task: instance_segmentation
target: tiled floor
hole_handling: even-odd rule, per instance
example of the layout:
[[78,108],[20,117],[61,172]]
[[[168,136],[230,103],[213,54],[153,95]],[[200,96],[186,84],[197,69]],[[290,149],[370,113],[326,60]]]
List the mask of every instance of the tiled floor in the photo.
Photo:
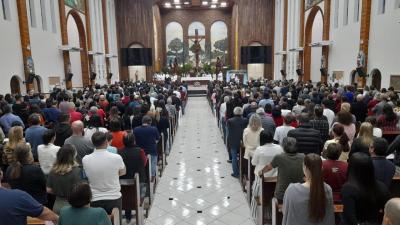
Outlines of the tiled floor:
[[154,204],[152,206],[149,217],[146,221],[146,225],[168,225],[172,224],[183,225],[191,224],[200,225],[204,224],[215,225],[255,225],[251,218],[249,207],[241,190],[238,180],[231,177],[231,164],[227,163],[227,154],[220,133],[205,97],[190,98],[187,108],[187,112],[185,116],[181,118],[179,130],[176,137],[171,154],[168,158],[168,165],[161,179],[156,192]]

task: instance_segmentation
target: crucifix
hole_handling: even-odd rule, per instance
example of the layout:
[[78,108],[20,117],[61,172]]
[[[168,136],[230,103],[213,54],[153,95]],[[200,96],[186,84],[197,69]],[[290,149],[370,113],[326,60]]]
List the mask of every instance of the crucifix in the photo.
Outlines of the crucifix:
[[205,36],[200,36],[198,33],[198,29],[195,29],[195,34],[194,36],[190,36],[188,37],[190,41],[192,41],[194,43],[192,47],[193,47],[192,51],[195,55],[196,67],[196,72],[198,72],[199,71],[200,55],[202,49],[201,48],[200,42],[204,39],[205,39]]

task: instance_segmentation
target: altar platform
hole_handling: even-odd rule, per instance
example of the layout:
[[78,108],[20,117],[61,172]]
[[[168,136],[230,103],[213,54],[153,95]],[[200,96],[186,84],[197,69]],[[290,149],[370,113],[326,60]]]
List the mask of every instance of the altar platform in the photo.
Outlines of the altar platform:
[[211,77],[181,77],[181,82],[185,81],[188,85],[197,86],[206,85],[211,81],[214,79]]

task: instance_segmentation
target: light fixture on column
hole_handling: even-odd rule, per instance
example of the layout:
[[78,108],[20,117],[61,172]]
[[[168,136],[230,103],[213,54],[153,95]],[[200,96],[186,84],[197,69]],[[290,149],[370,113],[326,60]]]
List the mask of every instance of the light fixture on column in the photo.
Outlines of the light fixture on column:
[[176,5],[175,8],[177,9],[181,9],[181,5]]
[[212,0],[212,3],[218,3],[218,0]]
[[208,5],[208,1],[202,1],[202,5],[205,5],[203,6]]
[[225,2],[221,2],[220,6],[223,7],[227,7],[227,3]]
[[184,5],[189,5],[191,3],[187,1],[186,2],[185,0]]
[[209,7],[211,8],[216,8],[218,7],[214,4]]
[[167,8],[170,8],[171,7],[171,3],[169,2],[165,2],[164,6]]
[[174,4],[180,4],[180,0],[174,0]]

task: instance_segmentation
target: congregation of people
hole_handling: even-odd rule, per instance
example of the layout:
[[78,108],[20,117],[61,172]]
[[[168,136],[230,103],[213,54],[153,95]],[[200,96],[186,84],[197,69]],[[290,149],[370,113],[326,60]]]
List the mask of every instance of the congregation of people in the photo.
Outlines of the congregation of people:
[[[76,92],[56,89],[51,94],[13,95],[0,95],[0,141],[1,145],[0,158],[0,181],[0,225],[19,225],[27,224],[27,217],[36,217],[44,221],[51,221],[55,224],[66,225],[102,225],[111,224],[109,216],[114,208],[121,210],[122,204],[120,179],[133,179],[138,173],[140,182],[140,202],[145,206],[148,194],[147,179],[154,180],[157,175],[158,156],[157,144],[164,139],[165,154],[169,154],[171,143],[168,138],[171,118],[175,119],[184,114],[187,97],[187,85],[183,83],[170,82],[155,84],[144,82],[122,82],[111,85],[95,85]],[[123,213],[127,223],[132,219],[132,213],[129,209]],[[151,164],[151,175],[146,174],[147,164]]]
[[[276,180],[274,197],[282,207],[282,225],[317,224],[373,225],[384,224],[400,224],[399,213],[400,203],[391,192],[393,181],[399,174],[400,139],[399,131],[400,123],[399,116],[400,98],[393,88],[378,90],[371,86],[360,89],[355,86],[328,85],[320,83],[285,81],[270,81],[256,80],[245,85],[232,82],[210,82],[208,86],[208,98],[227,148],[228,162],[232,164],[232,175],[242,183],[249,180],[247,163],[254,167],[254,178],[251,189],[244,190],[252,193],[251,204],[252,214],[255,220],[260,214],[257,208],[262,200],[261,183],[266,179]],[[267,220],[271,221],[271,199],[265,203],[267,212]],[[339,215],[335,214],[335,205],[343,205],[343,210]]]

